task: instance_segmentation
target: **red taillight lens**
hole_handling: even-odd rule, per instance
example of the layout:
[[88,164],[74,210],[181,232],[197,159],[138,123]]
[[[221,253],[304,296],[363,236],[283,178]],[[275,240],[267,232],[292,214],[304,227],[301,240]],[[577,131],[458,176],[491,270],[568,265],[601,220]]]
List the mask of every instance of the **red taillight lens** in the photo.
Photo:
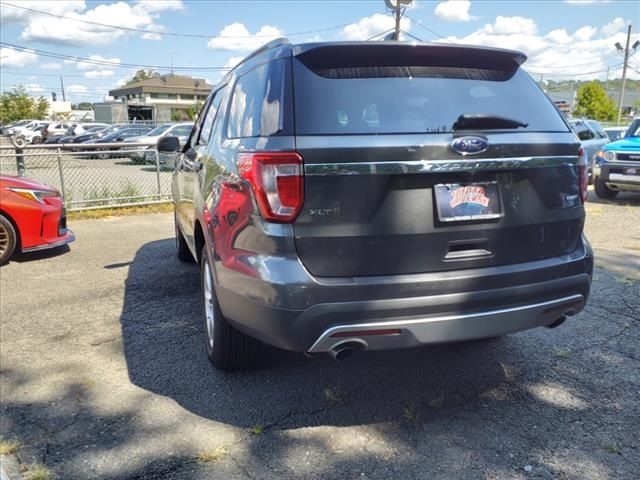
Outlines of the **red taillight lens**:
[[252,153],[241,153],[237,155],[238,174],[252,185],[258,206],[263,217],[268,220],[276,222],[289,223],[294,221],[301,209],[304,199],[303,163],[300,155],[295,152],[256,152]]
[[579,163],[578,167],[579,179],[579,187],[581,199],[583,203],[587,201],[588,195],[588,168],[586,156],[583,148],[579,148]]

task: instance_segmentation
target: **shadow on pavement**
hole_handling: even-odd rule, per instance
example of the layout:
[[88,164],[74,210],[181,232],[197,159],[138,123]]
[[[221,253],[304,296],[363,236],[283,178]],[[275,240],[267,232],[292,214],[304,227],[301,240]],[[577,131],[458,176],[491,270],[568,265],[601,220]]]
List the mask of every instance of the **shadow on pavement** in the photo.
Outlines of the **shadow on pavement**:
[[[477,398],[479,393],[502,382],[505,376],[498,359],[499,354],[490,341],[484,341],[394,352],[368,352],[339,363],[327,355],[310,359],[300,354],[266,347],[258,369],[226,375],[213,369],[206,358],[201,327],[198,266],[179,264],[173,257],[163,258],[156,252],[173,251],[173,241],[167,240],[145,245],[138,253],[130,266],[121,318],[124,350],[130,377],[133,383],[150,391],[173,398],[186,409],[205,418],[244,428],[259,424],[267,427],[296,428],[314,425],[356,425],[399,419],[406,405],[412,404],[416,407],[440,396],[443,390],[461,398]],[[357,396],[357,404],[347,409],[339,405],[341,401]],[[480,370],[469,367],[480,364]]]
[[10,262],[16,262],[21,263],[50,258],[52,258],[68,253],[71,249],[69,245],[62,245],[62,246],[50,249],[31,252],[21,253],[15,254],[10,260]]

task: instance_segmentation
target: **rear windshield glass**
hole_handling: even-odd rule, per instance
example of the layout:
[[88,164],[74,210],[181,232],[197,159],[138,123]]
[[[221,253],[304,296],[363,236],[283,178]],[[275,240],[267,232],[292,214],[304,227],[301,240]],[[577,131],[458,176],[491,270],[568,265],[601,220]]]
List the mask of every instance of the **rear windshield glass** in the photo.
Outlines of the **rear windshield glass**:
[[566,125],[553,105],[527,74],[518,68],[515,73],[489,69],[428,66],[398,66],[322,68],[312,71],[298,59],[294,59],[295,122],[297,135],[341,134],[430,133],[450,132],[459,115],[485,114],[513,119],[529,125],[513,131],[568,131]]

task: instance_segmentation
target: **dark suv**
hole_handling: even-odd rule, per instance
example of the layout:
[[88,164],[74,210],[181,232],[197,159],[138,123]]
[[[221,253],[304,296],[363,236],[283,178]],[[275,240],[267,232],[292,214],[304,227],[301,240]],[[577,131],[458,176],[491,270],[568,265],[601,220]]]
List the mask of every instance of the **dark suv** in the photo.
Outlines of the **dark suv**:
[[[209,97],[180,156],[173,179],[178,258],[198,261],[201,267],[206,349],[211,362],[220,369],[236,369],[254,362],[260,343],[311,354],[326,352],[342,359],[357,351],[414,347],[427,344],[492,337],[540,326],[553,327],[582,310],[589,295],[594,256],[583,234],[587,188],[586,164],[578,140],[558,111],[521,67],[526,57],[520,52],[465,46],[385,42],[292,44],[279,39],[254,52],[224,77]],[[165,137],[157,143],[161,153],[178,152],[177,138]]]

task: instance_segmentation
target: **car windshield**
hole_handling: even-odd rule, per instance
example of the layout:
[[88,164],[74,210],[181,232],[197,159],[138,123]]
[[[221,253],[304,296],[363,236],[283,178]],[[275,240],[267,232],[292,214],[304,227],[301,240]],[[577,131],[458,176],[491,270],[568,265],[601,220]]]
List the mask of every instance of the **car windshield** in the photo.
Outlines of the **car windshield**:
[[640,120],[633,122],[628,131],[625,137],[640,137]]
[[171,125],[160,125],[146,134],[148,136],[158,136],[165,132],[165,131],[171,127]]

